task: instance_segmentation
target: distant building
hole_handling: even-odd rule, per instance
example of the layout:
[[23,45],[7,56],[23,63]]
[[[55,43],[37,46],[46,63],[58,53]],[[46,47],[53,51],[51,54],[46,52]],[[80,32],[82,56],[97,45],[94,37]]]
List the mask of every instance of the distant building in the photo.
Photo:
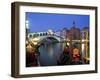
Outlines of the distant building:
[[50,35],[54,35],[54,34],[53,30],[49,29],[47,33]]
[[71,40],[80,40],[81,39],[80,36],[81,36],[80,33],[80,29],[75,27],[73,27],[68,31],[67,38],[69,38]]
[[89,51],[90,53],[89,46],[89,27],[85,27],[81,30],[82,42],[84,42],[84,44],[82,44],[82,54],[87,60],[90,56]]
[[82,39],[88,39],[89,41],[89,27],[84,27],[81,31]]
[[61,36],[65,39],[66,39],[67,42],[65,42],[69,45],[71,46],[69,47],[75,48],[75,47],[79,49],[81,52],[83,48],[84,49],[84,53],[86,53],[85,56],[85,57],[89,57],[88,53],[89,51],[89,27],[84,27],[83,29],[79,29],[75,24],[75,22],[73,22],[73,26],[69,29],[67,29],[67,27],[62,29],[61,32]]
[[81,34],[79,33],[81,33],[80,29],[76,27],[75,22],[73,22],[73,25],[71,29],[63,28],[61,31],[61,36],[66,39],[73,40],[80,40],[81,38]]
[[67,28],[63,28],[60,33],[60,36],[65,39],[66,39],[67,35]]

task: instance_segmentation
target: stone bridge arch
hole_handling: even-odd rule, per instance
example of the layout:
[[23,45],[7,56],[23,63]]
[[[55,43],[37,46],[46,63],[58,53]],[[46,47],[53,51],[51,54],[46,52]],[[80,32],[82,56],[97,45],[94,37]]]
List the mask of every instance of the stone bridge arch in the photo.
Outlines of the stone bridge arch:
[[[45,41],[53,40],[57,42],[60,42],[60,38],[58,38],[54,36],[41,36],[43,37],[39,37],[38,40],[39,40],[38,43],[40,43],[44,41],[45,43]],[[52,42],[53,41],[51,41],[51,42]]]

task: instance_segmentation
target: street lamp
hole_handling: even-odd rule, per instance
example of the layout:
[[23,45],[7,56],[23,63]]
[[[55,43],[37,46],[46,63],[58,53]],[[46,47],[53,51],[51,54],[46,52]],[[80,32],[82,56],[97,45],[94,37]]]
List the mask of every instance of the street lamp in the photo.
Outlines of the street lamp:
[[29,20],[26,20],[26,29],[29,29]]
[[28,39],[29,27],[29,20],[26,20],[25,24],[26,28],[26,39]]

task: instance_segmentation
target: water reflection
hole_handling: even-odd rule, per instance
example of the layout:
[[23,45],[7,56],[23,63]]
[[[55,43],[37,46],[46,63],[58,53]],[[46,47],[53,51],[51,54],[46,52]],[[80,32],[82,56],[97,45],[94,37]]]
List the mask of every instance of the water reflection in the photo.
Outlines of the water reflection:
[[51,43],[53,44],[49,43],[51,44],[46,44],[42,45],[39,49],[40,53],[39,59],[41,67],[42,66],[48,66],[57,65],[57,60],[59,57],[59,56],[63,51],[65,43]]

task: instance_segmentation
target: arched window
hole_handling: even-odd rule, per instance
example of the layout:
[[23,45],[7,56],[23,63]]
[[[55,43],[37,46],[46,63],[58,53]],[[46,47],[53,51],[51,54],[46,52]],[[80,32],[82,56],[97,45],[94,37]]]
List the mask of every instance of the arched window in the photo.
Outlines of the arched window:
[[42,33],[40,33],[40,36],[42,36]]
[[37,38],[39,36],[38,32],[37,34]]
[[36,37],[36,34],[34,34],[34,37]]
[[48,35],[47,31],[45,34],[46,35]]
[[33,39],[35,36],[35,34],[33,34]]
[[32,38],[32,34],[31,35],[30,33],[29,38]]
[[45,36],[45,33],[43,33],[43,36]]

